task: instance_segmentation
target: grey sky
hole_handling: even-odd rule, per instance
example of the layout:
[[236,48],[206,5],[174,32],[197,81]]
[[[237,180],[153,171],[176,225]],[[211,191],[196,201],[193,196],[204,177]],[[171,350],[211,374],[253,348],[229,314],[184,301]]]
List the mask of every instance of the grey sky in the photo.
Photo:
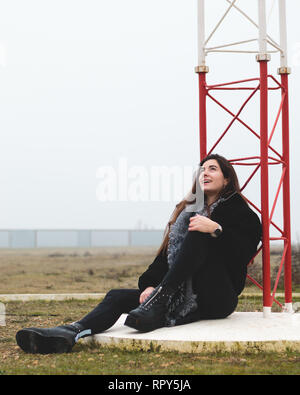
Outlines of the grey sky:
[[[198,84],[194,68],[197,64],[197,36],[196,1],[192,0],[78,0],[27,1],[13,0],[0,2],[0,117],[1,133],[0,156],[0,174],[1,190],[0,201],[1,229],[133,228],[142,223],[153,228],[164,228],[177,201],[161,202],[142,201],[100,202],[95,194],[100,181],[95,177],[99,168],[109,166],[117,170],[121,158],[126,158],[129,167],[140,166],[150,172],[152,166],[195,166],[199,160],[198,115]],[[289,58],[293,73],[290,78],[292,228],[294,240],[300,229],[297,221],[300,211],[296,202],[300,199],[298,181],[299,112],[296,107],[299,102],[300,56],[299,1],[287,0]],[[207,60],[210,70],[207,81],[215,83],[258,76],[258,66],[254,55],[227,55],[211,54]],[[237,124],[233,129],[232,137],[215,151],[230,157],[258,154],[257,142]],[[257,33],[234,13],[212,41],[212,45],[231,37],[235,41],[250,38]],[[209,142],[214,141],[231,119],[215,106],[208,104]],[[208,1],[207,30],[211,29],[216,17],[226,6],[225,0]],[[252,102],[244,116],[255,128],[258,124],[257,102]],[[270,12],[273,1],[267,0],[270,31],[276,36],[277,21]],[[238,109],[239,102],[234,96],[222,97],[231,109]],[[256,183],[247,188],[248,196],[259,202],[259,197]],[[279,62],[277,53],[270,64],[270,72],[275,75]],[[256,20],[256,2],[251,2],[251,13]],[[250,5],[249,1],[239,0],[241,7]],[[241,178],[245,177],[244,169],[238,169]],[[275,136],[274,145],[280,145]]]

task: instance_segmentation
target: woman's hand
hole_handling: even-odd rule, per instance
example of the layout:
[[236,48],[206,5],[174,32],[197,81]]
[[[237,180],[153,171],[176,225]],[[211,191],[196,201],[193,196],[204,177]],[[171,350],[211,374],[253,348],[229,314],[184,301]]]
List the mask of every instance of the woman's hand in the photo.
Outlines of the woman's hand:
[[153,287],[148,287],[141,293],[140,298],[139,300],[140,304],[144,302],[149,295],[153,292],[155,288]]
[[205,233],[211,233],[215,231],[218,228],[219,224],[204,216],[202,216],[198,214],[196,214],[196,216],[190,218],[190,223],[188,229],[190,231],[199,231]]

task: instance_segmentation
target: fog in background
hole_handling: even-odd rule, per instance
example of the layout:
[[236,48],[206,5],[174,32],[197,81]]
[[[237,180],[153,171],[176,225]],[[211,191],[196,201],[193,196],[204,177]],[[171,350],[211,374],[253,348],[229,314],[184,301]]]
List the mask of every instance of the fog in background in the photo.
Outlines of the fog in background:
[[[0,156],[0,229],[132,229],[137,228],[160,229],[164,228],[175,206],[188,191],[190,171],[199,161],[198,83],[194,68],[197,64],[197,9],[195,0],[72,0],[33,1],[10,0],[0,2],[0,121],[1,133]],[[299,1],[287,0],[289,65],[293,68],[290,80],[291,199],[293,242],[300,231],[299,218],[299,147],[300,57]],[[206,80],[211,84],[259,76],[259,69],[254,54],[211,54],[206,58],[210,70]],[[259,141],[236,122],[228,136],[214,151],[230,158],[259,155]],[[232,12],[211,41],[211,46],[257,37],[257,31],[252,25],[245,22],[237,12]],[[154,168],[171,170],[175,168],[175,175],[172,180],[170,198],[153,201],[146,192],[151,190],[151,172]],[[208,148],[218,138],[232,118],[209,100],[208,105]],[[211,0],[207,2],[207,34],[211,30],[228,5],[225,0]],[[235,93],[217,92],[213,94],[235,112],[250,92],[246,91],[239,96]],[[242,113],[241,118],[259,132],[258,95]],[[267,0],[269,32],[278,40],[277,3]],[[258,206],[260,204],[259,173],[244,191]],[[102,201],[99,194],[104,181],[115,188],[115,201]],[[270,196],[274,196],[279,179],[280,169],[270,169]],[[237,5],[248,10],[256,21],[256,1],[238,0]],[[279,53],[273,55],[268,70],[278,79]],[[251,169],[238,166],[237,170],[242,184]],[[280,91],[271,91],[270,105],[279,105]],[[274,147],[280,151],[280,125],[274,137]],[[274,218],[281,224],[281,194]],[[177,180],[182,186],[173,194]],[[270,113],[270,122],[275,120],[275,111]]]

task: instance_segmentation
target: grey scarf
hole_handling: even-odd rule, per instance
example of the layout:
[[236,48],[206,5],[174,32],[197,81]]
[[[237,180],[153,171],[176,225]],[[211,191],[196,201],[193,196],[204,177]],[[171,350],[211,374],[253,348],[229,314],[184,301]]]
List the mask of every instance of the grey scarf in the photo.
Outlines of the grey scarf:
[[[193,293],[192,284],[192,278],[190,277],[180,285],[176,293],[172,296],[168,305],[168,310],[166,314],[166,326],[172,326],[176,325],[176,321],[184,317],[189,313],[196,311],[198,306],[196,301],[197,295]],[[202,209],[195,212],[187,212],[186,208],[181,211],[174,224],[172,224],[170,228],[169,239],[167,254],[169,268],[171,268],[175,261],[181,247],[183,241],[188,232],[189,218],[195,215],[195,213],[208,217],[207,205],[205,203]],[[221,201],[226,200],[221,198],[215,202],[210,207],[210,214],[214,209]]]

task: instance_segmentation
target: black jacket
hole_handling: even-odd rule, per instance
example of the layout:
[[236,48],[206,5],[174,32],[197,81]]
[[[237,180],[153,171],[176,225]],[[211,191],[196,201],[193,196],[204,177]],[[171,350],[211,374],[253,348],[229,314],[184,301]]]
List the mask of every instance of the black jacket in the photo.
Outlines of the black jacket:
[[[207,237],[207,247],[209,250],[209,260],[215,260],[223,262],[227,269],[237,294],[241,293],[244,287],[247,273],[247,266],[256,251],[261,238],[261,234],[262,230],[259,218],[240,195],[236,193],[224,201],[219,203],[212,213],[211,219],[222,226],[223,231],[218,238]],[[162,280],[168,270],[167,253],[162,251],[154,260],[145,272],[139,277],[138,286],[141,291],[150,286],[156,287]]]

